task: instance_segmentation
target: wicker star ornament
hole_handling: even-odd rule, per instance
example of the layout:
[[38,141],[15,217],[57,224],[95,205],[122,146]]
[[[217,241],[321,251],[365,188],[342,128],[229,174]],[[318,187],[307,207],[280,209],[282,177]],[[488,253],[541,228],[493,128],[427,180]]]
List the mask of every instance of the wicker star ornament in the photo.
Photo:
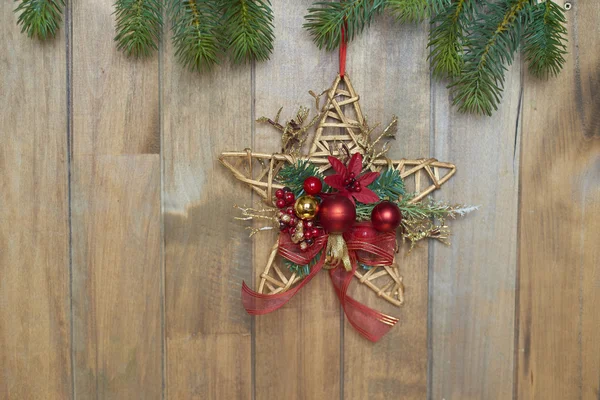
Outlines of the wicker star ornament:
[[[355,153],[362,153],[365,170],[379,172],[386,168],[396,170],[403,180],[412,184],[412,195],[407,204],[416,204],[447,182],[456,172],[455,165],[432,158],[391,160],[386,155],[390,139],[394,135],[397,122],[396,118],[378,135],[369,127],[360,107],[359,98],[347,74],[343,77],[338,75],[331,88],[319,95],[309,92],[316,100],[317,115],[308,121],[308,110],[302,107],[296,117],[283,125],[279,123],[279,112],[274,121],[263,117],[259,121],[269,123],[279,130],[282,136],[282,152],[273,154],[255,152],[249,149],[222,153],[218,160],[231,171],[235,178],[247,185],[262,198],[267,209],[253,211],[267,212],[273,205],[274,192],[284,186],[278,179],[278,175],[284,166],[307,159],[326,175],[331,167],[327,156],[350,156]],[[357,280],[375,292],[380,297],[397,306],[404,302],[403,282],[396,263],[366,269],[359,268],[353,273]],[[261,275],[257,292],[263,294],[277,294],[287,291],[303,279],[302,275],[283,267],[278,255],[278,241],[272,247],[266,266]],[[444,240],[444,226],[427,224],[430,230],[422,235]],[[240,207],[247,220],[257,216],[247,209]],[[311,143],[306,143],[313,129],[314,133]],[[321,97],[325,97],[324,106],[320,106]],[[306,155],[302,153],[306,147],[310,148]]]

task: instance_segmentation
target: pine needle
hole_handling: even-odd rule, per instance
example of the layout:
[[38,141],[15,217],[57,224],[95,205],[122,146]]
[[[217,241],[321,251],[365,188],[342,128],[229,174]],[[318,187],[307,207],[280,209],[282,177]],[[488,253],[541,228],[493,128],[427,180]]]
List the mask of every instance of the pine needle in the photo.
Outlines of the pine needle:
[[123,51],[128,55],[136,57],[145,57],[149,55],[154,51],[158,49],[158,43],[162,28],[162,13],[161,0],[118,0],[115,4],[116,26],[117,34],[115,38],[118,49]]
[[309,32],[315,43],[320,49],[324,48],[329,51],[336,49],[339,45],[341,41],[342,28],[346,25],[346,33],[345,38],[346,42],[350,42],[370,24],[374,17],[384,9],[387,0],[349,0],[341,2],[331,2],[319,1],[314,3],[312,7],[308,9],[308,13],[305,17],[306,22],[304,26]]
[[64,0],[16,0],[21,2],[14,11],[19,14],[17,23],[21,26],[21,32],[26,33],[28,37],[34,37],[43,40],[55,36],[60,24],[62,20],[62,15],[65,5]]
[[259,0],[222,0],[223,19],[229,48],[232,58],[235,63],[242,63],[254,60],[261,61],[267,60],[272,52],[273,48],[274,35],[273,30],[273,15],[269,1]]
[[562,8],[551,0],[546,0],[534,6],[531,15],[531,20],[526,29],[523,38],[525,59],[529,66],[529,72],[538,77],[543,78],[556,75],[561,71],[565,61],[563,55],[567,53],[567,31],[564,25],[566,21]]
[[219,58],[223,51],[223,34],[220,22],[221,17],[218,11],[218,4],[209,0],[168,0],[170,4],[168,9],[173,31],[173,42],[175,49],[175,55],[184,66],[197,71],[210,68],[219,62]]

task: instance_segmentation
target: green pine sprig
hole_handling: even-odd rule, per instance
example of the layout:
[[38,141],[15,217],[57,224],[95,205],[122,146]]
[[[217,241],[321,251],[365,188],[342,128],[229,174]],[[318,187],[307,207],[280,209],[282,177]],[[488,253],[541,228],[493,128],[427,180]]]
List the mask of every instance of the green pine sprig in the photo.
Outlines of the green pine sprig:
[[115,38],[119,50],[123,51],[128,55],[136,57],[145,57],[149,55],[154,51],[158,49],[158,44],[163,24],[162,15],[162,0],[117,0],[115,4],[116,26],[117,34]]
[[386,0],[385,9],[390,11],[393,16],[400,22],[418,23],[430,18],[433,15],[441,12],[451,5],[451,0]]
[[507,0],[489,4],[485,13],[481,13],[468,29],[470,33],[466,45],[463,67],[459,77],[449,86],[454,97],[454,104],[458,106],[460,111],[479,114],[491,115],[496,110],[501,99],[507,66],[513,62],[514,54],[519,46],[523,29],[527,22],[527,16],[531,0]]
[[306,277],[310,272],[313,266],[317,263],[320,258],[320,251],[316,256],[312,258],[308,264],[304,265],[300,265],[296,264],[291,261],[284,259],[284,265],[292,272],[301,277]]
[[169,0],[168,12],[171,22],[173,34],[173,44],[175,48],[175,55],[184,66],[197,71],[210,68],[219,62],[219,58],[224,51],[224,38],[218,4],[214,1],[206,0]]
[[430,64],[433,75],[438,78],[451,77],[455,77],[459,75],[463,66],[463,48],[466,36],[466,28],[472,21],[474,13],[475,0],[458,0],[453,2],[448,6],[438,10],[437,14],[432,18],[428,46],[431,50],[429,56]]
[[306,22],[304,26],[309,32],[315,43],[320,49],[324,48],[329,51],[333,50],[338,47],[341,41],[342,30],[345,25],[345,41],[350,42],[370,24],[374,17],[384,9],[387,0],[349,0],[341,2],[331,2],[319,1],[314,3],[312,7],[308,9],[308,13],[305,17]]
[[[279,172],[276,179],[283,185],[289,187],[296,197],[296,198],[304,194],[304,190],[303,185],[306,178],[314,176],[324,181],[324,177],[316,165],[307,160],[300,160],[293,164],[286,164]],[[331,188],[323,182],[322,192],[328,192]]]
[[273,13],[270,7],[270,2],[263,0],[222,0],[221,7],[223,14],[223,26],[224,24],[229,49],[234,62],[239,63],[249,62],[253,60],[264,61],[268,59],[273,50],[274,33],[273,32]]
[[531,14],[531,19],[525,30],[523,38],[525,59],[528,64],[530,73],[538,77],[543,78],[556,75],[561,71],[565,61],[563,55],[566,54],[567,32],[565,27],[566,21],[562,8],[557,4],[550,0],[544,0],[533,7]]
[[405,186],[399,171],[395,169],[388,168],[379,174],[381,175],[367,187],[378,195],[381,200],[396,200],[401,196],[405,196]]
[[62,20],[62,16],[65,5],[64,0],[15,0],[20,2],[14,11],[19,14],[17,22],[21,27],[21,32],[25,33],[30,37],[34,37],[43,40],[55,36],[60,24]]

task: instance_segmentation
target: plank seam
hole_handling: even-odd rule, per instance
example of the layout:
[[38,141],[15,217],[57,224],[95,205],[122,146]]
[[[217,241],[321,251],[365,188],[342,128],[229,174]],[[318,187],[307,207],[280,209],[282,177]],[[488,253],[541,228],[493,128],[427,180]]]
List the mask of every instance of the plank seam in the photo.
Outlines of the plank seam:
[[518,140],[522,135],[522,121],[524,117],[523,103],[524,93],[525,70],[523,61],[521,58],[520,69],[520,92],[518,104],[516,127],[515,128],[515,138],[513,158],[513,172],[514,174],[517,149],[519,147],[519,167],[517,176],[518,180],[517,188],[516,231],[517,244],[515,249],[516,255],[514,309],[513,366],[513,392],[512,396],[513,400],[518,399],[519,377],[519,357],[520,313],[520,290],[521,278],[520,245],[519,240],[521,233],[521,215],[522,193],[522,169],[521,169],[523,153],[522,149],[523,143],[522,139]]
[[[250,109],[251,140],[252,148],[255,148],[256,120],[256,61],[253,60],[251,64],[251,102]],[[255,317],[251,315],[250,320],[251,346],[251,396],[252,400],[256,400],[256,330]],[[252,268],[251,281],[252,279],[252,287],[256,287],[256,275],[254,272],[254,268]],[[254,244],[251,248],[251,260],[255,261],[255,247]],[[255,196],[255,192],[251,191],[250,203],[254,205]]]
[[[167,364],[166,359],[167,355],[166,336],[166,259],[165,251],[166,247],[166,239],[164,217],[164,195],[165,191],[164,178],[164,128],[163,105],[163,78],[164,66],[163,62],[164,50],[164,29],[159,39],[158,58],[158,107],[159,129],[159,143],[160,147],[159,151],[160,163],[160,233],[161,237],[160,262],[161,270],[160,289],[160,308],[161,330],[161,363],[162,379],[161,398],[164,400],[167,398]],[[165,8],[161,10],[165,16]]]
[[76,392],[75,387],[75,365],[74,342],[75,333],[74,326],[73,291],[73,248],[72,241],[73,237],[72,230],[72,176],[71,172],[72,168],[72,72],[72,5],[71,1],[67,1],[65,8],[65,52],[66,94],[66,135],[67,157],[67,173],[68,233],[69,259],[68,263],[69,283],[70,340],[70,358],[71,380],[71,399],[75,400]]

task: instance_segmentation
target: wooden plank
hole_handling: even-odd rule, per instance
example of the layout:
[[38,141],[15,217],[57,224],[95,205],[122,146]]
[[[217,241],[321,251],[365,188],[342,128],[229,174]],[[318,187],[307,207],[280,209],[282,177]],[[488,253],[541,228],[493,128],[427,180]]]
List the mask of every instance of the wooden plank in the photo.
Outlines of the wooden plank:
[[[340,313],[339,304],[327,273],[323,272],[317,276],[284,307],[271,314],[256,317],[255,362],[256,399],[333,399],[340,396]],[[275,49],[270,61],[256,65],[255,91],[256,117],[266,116],[272,119],[280,108],[284,106],[281,117],[282,122],[294,118],[300,106],[311,107],[311,119],[314,114],[314,100],[308,93],[309,89],[319,93],[331,85],[338,71],[337,55],[318,50],[302,27],[304,15],[312,0],[287,0],[272,2],[275,18]],[[281,151],[280,134],[273,127],[257,124],[253,142],[246,144],[254,150],[267,153]],[[275,239],[274,234],[260,234],[254,240],[254,267],[257,278],[263,270]],[[260,199],[255,198],[255,204],[260,207]]]
[[600,327],[600,248],[597,241],[600,228],[600,99],[596,93],[600,88],[600,78],[598,74],[600,38],[600,5],[596,2],[573,2],[573,8],[567,13],[569,34],[569,53],[564,71],[557,77],[545,82],[526,76],[524,123],[519,247],[520,277],[519,314],[518,393],[519,399],[540,398],[565,399],[600,399],[600,349],[598,342]]
[[75,393],[77,397],[109,399],[129,399],[133,398],[160,399],[162,391],[160,293],[161,272],[160,267],[160,161],[158,155],[117,155],[113,156],[75,156],[73,166],[72,216],[73,236],[73,301],[75,372]]
[[[420,158],[429,156],[429,119],[430,109],[429,74],[426,56],[427,30],[425,25],[399,24],[388,16],[377,19],[365,34],[348,48],[348,71],[357,92],[361,97],[361,106],[370,124],[381,123],[380,130],[389,123],[393,115],[397,115],[399,119],[397,140],[393,142],[389,155],[394,158]],[[406,288],[406,303],[400,307],[393,306],[365,287],[359,287],[356,282],[350,286],[349,294],[370,307],[390,315],[398,317],[400,321],[380,342],[374,345],[358,335],[352,326],[346,322],[344,328],[344,399],[388,399],[394,397],[405,399],[424,399],[427,395],[427,295],[428,286],[427,246],[420,246],[407,255],[408,246],[402,246],[396,257]]]
[[176,60],[170,41],[165,39],[161,74],[163,85],[162,103],[164,134],[164,190],[163,195],[165,232],[167,383],[167,397],[175,399],[246,399],[252,396],[251,321],[241,304],[240,291],[242,280],[251,281],[251,243],[244,223],[234,220],[234,204],[251,204],[251,191],[232,176],[217,160],[222,151],[243,149],[251,143],[251,69],[247,67],[232,67],[224,63],[213,71],[200,74],[184,70]]
[[157,399],[162,398],[162,374],[161,280],[160,157],[158,103],[158,57],[141,60],[128,59],[116,50],[111,34],[106,28],[114,25],[112,0],[92,1],[73,2],[72,51],[73,157],[72,180],[73,318],[74,330],[75,396],[87,398],[129,399],[134,398]]
[[0,109],[2,113],[0,120],[0,239],[0,399],[51,399],[59,400],[71,398],[69,260],[66,89],[66,52],[64,31],[60,31],[57,38],[44,43],[27,38],[16,24],[15,3],[8,0],[0,5]]
[[430,394],[432,399],[511,399],[513,391],[517,217],[518,205],[520,126],[520,65],[518,59],[507,74],[502,104],[492,117],[487,117],[461,114],[453,106],[444,82],[434,82],[432,95],[434,132],[433,157],[456,163],[457,173],[436,195],[437,199],[482,206],[479,210],[461,219],[449,222],[452,229],[451,246],[433,243],[431,253],[430,299],[431,337]]

